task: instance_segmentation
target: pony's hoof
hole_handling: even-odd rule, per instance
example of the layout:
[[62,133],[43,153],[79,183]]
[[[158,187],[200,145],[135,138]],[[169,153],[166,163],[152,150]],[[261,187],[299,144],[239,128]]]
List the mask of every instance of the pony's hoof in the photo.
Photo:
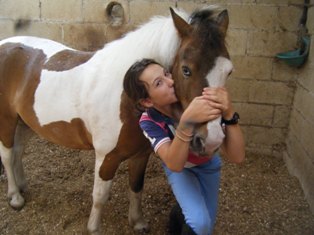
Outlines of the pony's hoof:
[[19,194],[17,194],[13,196],[12,197],[9,204],[10,204],[10,205],[13,209],[18,210],[22,209],[25,203],[25,201],[23,197]]
[[101,235],[104,233],[102,233],[100,228],[98,227],[100,226],[97,226],[89,221],[86,229],[84,234],[93,235]]
[[146,233],[150,232],[150,228],[149,224],[145,221],[141,221],[141,222],[136,223],[133,228],[134,228],[134,230],[140,233]]

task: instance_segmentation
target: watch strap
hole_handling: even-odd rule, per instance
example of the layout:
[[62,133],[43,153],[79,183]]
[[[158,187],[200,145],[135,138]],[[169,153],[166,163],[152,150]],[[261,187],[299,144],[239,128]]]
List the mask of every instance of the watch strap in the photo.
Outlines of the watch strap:
[[227,120],[223,118],[222,119],[222,124],[227,125],[233,125],[238,124],[238,121],[240,118],[239,114],[236,112],[235,112],[232,117],[231,119]]

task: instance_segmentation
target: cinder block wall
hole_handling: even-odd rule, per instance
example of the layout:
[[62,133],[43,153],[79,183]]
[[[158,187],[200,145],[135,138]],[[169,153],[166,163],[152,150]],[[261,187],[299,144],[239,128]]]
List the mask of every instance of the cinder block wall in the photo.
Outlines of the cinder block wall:
[[[274,58],[277,53],[295,49],[297,42],[299,21],[301,17],[303,8],[303,0],[210,0],[206,1],[196,0],[116,0],[112,1],[106,0],[0,0],[0,39],[16,35],[27,35],[38,36],[52,39],[81,50],[96,50],[100,48],[106,43],[119,37],[139,24],[144,22],[154,15],[169,15],[169,7],[177,7],[182,8],[190,12],[196,8],[209,4],[219,4],[229,10],[230,21],[227,41],[235,70],[227,85],[230,89],[234,104],[241,116],[241,123],[245,134],[247,151],[277,157],[285,157],[289,170],[299,178],[312,208],[314,212],[314,176],[314,149],[311,137],[314,133],[314,99],[313,92],[314,88],[313,75],[313,45],[307,65],[300,69],[290,67]],[[310,34],[313,34],[313,6],[309,11],[308,25]]]
[[286,143],[287,147],[284,154],[284,158],[290,172],[299,178],[306,197],[310,205],[313,212],[314,212],[314,140],[312,139],[314,136],[314,45],[313,41],[314,27],[314,6],[309,9],[307,25],[312,41],[310,51],[310,55],[307,63],[303,68],[298,71],[296,78],[296,90],[293,105],[291,109],[291,113],[288,134],[286,138]]

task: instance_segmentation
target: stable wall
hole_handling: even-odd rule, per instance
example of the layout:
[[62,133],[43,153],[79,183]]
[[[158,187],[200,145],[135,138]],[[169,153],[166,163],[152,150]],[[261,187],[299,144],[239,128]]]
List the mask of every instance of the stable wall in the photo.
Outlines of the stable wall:
[[[314,182],[314,150],[311,138],[314,134],[313,119],[314,115],[313,96],[314,85],[313,78],[313,52],[310,56],[308,63],[301,69],[292,68],[274,58],[277,53],[294,49],[296,45],[298,36],[298,26],[302,11],[303,0],[226,0],[222,1],[178,0],[153,1],[135,0],[117,0],[113,1],[99,0],[0,0],[0,39],[15,35],[27,35],[38,36],[52,39],[81,50],[96,50],[100,48],[106,43],[119,37],[136,26],[146,21],[153,15],[169,15],[169,7],[177,7],[182,8],[190,12],[194,9],[209,4],[218,4],[228,9],[230,21],[227,39],[229,50],[235,69],[227,85],[230,90],[234,104],[239,113],[246,140],[246,147],[248,152],[261,153],[267,156],[280,157],[284,156],[290,171],[299,178],[307,198],[314,212],[314,196],[312,182]],[[313,8],[310,8],[308,21],[311,35],[313,32]]]
[[287,147],[284,155],[284,159],[287,164],[289,171],[299,179],[305,194],[306,198],[310,205],[313,213],[314,213],[314,139],[313,141],[314,133],[314,45],[313,41],[314,27],[314,6],[309,11],[307,27],[312,38],[309,58],[305,66],[298,70],[296,78],[296,90],[293,104],[291,111],[288,136],[287,135],[286,142]]

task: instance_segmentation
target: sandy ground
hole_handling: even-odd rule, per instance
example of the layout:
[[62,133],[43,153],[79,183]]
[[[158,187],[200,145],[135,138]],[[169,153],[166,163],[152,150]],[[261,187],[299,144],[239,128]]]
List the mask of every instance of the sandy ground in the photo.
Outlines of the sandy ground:
[[[26,201],[25,207],[19,211],[11,210],[6,197],[7,181],[5,176],[0,176],[0,235],[24,234],[86,234],[86,225],[91,207],[93,179],[94,159],[93,151],[81,151],[65,149],[49,143],[33,135],[27,147],[23,160],[28,182],[28,191],[24,194]],[[314,216],[305,200],[304,195],[296,178],[290,176],[282,160],[273,157],[250,154],[241,166],[225,163],[222,172],[219,212],[214,234],[232,234],[241,235],[253,234],[314,235]],[[167,224],[169,211],[174,203],[174,199],[161,168],[159,159],[152,157],[147,168],[143,198],[143,208],[144,214],[151,227],[150,235],[162,235],[167,234]],[[127,222],[128,206],[127,164],[122,164],[116,175],[111,193],[111,198],[104,208],[102,223],[104,234],[115,235],[135,234]]]

